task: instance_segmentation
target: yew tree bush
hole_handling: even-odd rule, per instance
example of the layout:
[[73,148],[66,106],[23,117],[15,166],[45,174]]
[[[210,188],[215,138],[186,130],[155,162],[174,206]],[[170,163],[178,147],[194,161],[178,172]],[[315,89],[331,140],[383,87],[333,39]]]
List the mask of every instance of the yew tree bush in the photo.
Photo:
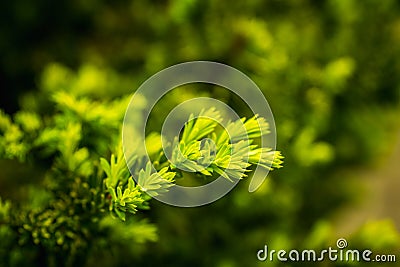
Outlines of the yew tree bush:
[[[354,169],[385,161],[399,129],[399,94],[400,7],[398,1],[311,1],[238,1],[229,3],[214,0],[198,1],[101,1],[82,3],[65,1],[57,4],[45,0],[25,5],[22,1],[5,2],[1,18],[7,27],[0,30],[4,56],[0,57],[2,83],[1,103],[8,114],[2,113],[0,121],[2,166],[3,171],[0,175],[0,194],[2,198],[0,213],[0,254],[4,262],[19,266],[24,262],[40,259],[48,264],[59,263],[95,265],[186,266],[254,266],[267,264],[257,261],[256,252],[266,244],[274,248],[324,248],[335,245],[338,230],[333,220],[338,210],[360,196],[362,188],[353,182]],[[243,179],[233,191],[219,201],[203,207],[182,209],[151,201],[151,210],[142,210],[148,202],[138,188],[137,212],[122,222],[125,212],[115,184],[115,194],[103,188],[105,179],[111,180],[111,166],[118,166],[121,120],[129,97],[139,85],[156,72],[174,64],[191,60],[211,60],[228,64],[250,76],[264,93],[274,114],[277,131],[277,147],[285,155],[285,168],[272,173],[260,189],[251,195],[247,190],[249,179]],[[243,117],[252,118],[247,106],[236,96],[220,88],[209,86],[189,86],[172,92],[156,105],[148,124],[148,132],[159,132],[166,115],[174,107],[185,100],[201,96],[216,98],[228,104]],[[346,238],[353,247],[369,247],[381,252],[397,251],[400,246],[399,232],[389,218],[382,221],[370,221]],[[125,172],[124,187],[134,194],[134,184],[130,186]],[[65,232],[46,238],[49,228]],[[319,266],[342,266],[331,261]],[[64,218],[54,224],[48,218]],[[269,266],[285,266],[277,262],[269,262]],[[110,207],[110,198],[120,201]],[[13,226],[10,221],[27,223]],[[66,229],[76,229],[67,235]],[[56,249],[65,245],[68,250]]]

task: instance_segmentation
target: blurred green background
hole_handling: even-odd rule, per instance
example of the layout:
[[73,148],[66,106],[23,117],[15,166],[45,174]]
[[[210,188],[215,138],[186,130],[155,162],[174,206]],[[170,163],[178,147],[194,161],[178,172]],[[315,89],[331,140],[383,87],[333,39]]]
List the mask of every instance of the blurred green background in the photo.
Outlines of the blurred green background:
[[[346,238],[352,248],[370,248],[381,253],[396,253],[400,262],[400,219],[399,214],[400,170],[398,166],[400,157],[400,3],[394,0],[378,1],[333,0],[329,1],[303,0],[278,0],[220,1],[216,0],[124,1],[89,0],[83,1],[16,0],[0,2],[0,64],[1,108],[10,115],[21,109],[45,112],[52,109],[44,99],[60,88],[78,97],[83,96],[95,100],[110,100],[133,93],[138,86],[154,73],[174,64],[194,60],[210,60],[228,64],[242,71],[254,80],[268,100],[275,117],[278,142],[277,147],[285,156],[285,168],[271,173],[261,189],[252,194],[247,192],[248,181],[243,181],[228,195],[215,203],[199,208],[175,208],[153,201],[145,216],[158,227],[158,241],[142,244],[139,257],[130,257],[129,239],[124,244],[127,253],[108,254],[97,259],[90,258],[85,265],[110,266],[302,266],[298,263],[258,262],[256,252],[266,244],[275,249],[334,247],[339,236]],[[167,110],[190,98],[204,95],[219,99],[229,104],[241,115],[248,115],[246,109],[236,97],[221,89],[194,86],[171,94],[154,109],[148,130],[159,130]],[[0,196],[9,196],[12,181],[8,180],[15,172],[12,165],[2,164]],[[364,266],[365,263],[345,263],[321,262],[314,266]]]

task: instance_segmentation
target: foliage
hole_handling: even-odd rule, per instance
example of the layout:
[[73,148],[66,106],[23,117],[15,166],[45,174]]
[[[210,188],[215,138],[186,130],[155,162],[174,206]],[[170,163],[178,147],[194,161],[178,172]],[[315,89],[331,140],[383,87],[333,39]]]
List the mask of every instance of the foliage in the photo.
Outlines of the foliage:
[[[3,245],[0,257],[5,264],[15,266],[30,265],[34,262],[41,266],[65,265],[70,266],[84,265],[92,260],[86,256],[88,252],[99,249],[97,243],[106,240],[125,245],[134,242],[143,243],[156,240],[154,227],[142,220],[128,218],[127,214],[135,214],[140,210],[148,210],[150,197],[164,193],[173,185],[178,162],[170,162],[161,154],[161,142],[155,143],[160,146],[153,147],[153,153],[158,153],[160,158],[157,172],[152,172],[152,163],[148,162],[142,168],[140,155],[136,155],[128,161],[133,175],[137,176],[137,184],[128,169],[119,139],[119,134],[127,98],[110,101],[95,101],[83,96],[79,97],[61,90],[54,90],[50,99],[55,105],[53,114],[41,114],[30,111],[21,111],[15,114],[13,121],[6,113],[1,113],[1,130],[0,141],[2,145],[0,156],[8,161],[19,160],[22,165],[43,164],[44,172],[29,202],[17,201],[11,205],[8,201],[0,203],[0,212],[1,234],[14,242]],[[224,133],[215,133],[215,125],[212,119],[199,118],[186,124],[180,143],[184,156],[182,160],[205,160],[205,156],[211,153],[211,147],[200,147],[200,139],[212,134],[215,140],[219,138],[217,154],[212,163],[218,173],[228,173],[225,178],[242,178],[234,174],[235,169],[223,162],[232,160],[234,164],[244,165],[243,173],[250,163],[241,162],[247,157],[242,150],[235,151],[236,143],[232,143],[230,138],[221,137]],[[251,119],[244,125],[253,124],[248,130],[251,137],[260,137],[261,129],[256,130],[255,119]],[[251,156],[261,153],[261,149],[252,144],[248,149]],[[115,217],[128,224],[129,228],[121,226],[119,222],[111,223],[109,216]],[[108,160],[100,156],[110,154],[110,147],[117,147]],[[274,167],[280,167],[282,157],[277,156],[274,162]],[[24,249],[33,251],[29,258],[24,258]],[[161,136],[152,133],[149,137],[152,141]],[[217,110],[208,110],[204,114],[218,114]],[[206,176],[212,173],[198,170]],[[265,160],[274,160],[274,151],[272,156]],[[223,150],[223,158],[220,157],[220,150]],[[112,237],[107,235],[118,235],[122,237]],[[268,124],[260,118],[264,125]],[[236,157],[239,163],[235,162]]]
[[[110,146],[117,144],[119,125],[116,120],[122,121],[125,99],[110,102],[96,103],[83,98],[79,99],[62,91],[58,91],[53,94],[52,100],[55,105],[53,114],[41,114],[30,111],[20,111],[14,117],[14,123],[7,114],[1,113],[2,126],[0,140],[3,149],[0,154],[3,159],[2,165],[17,159],[21,162],[19,168],[30,166],[38,166],[44,170],[28,201],[17,200],[10,205],[13,212],[1,218],[2,227],[6,225],[8,233],[4,234],[13,236],[12,242],[5,247],[1,254],[2,262],[8,266],[40,265],[64,265],[69,266],[86,263],[86,255],[98,240],[102,233],[100,223],[108,216],[106,212],[108,206],[112,207],[117,200],[113,198],[112,191],[107,191],[104,174],[99,163],[99,154],[109,153]],[[147,199],[141,192],[136,200],[143,204]],[[145,230],[140,240],[153,240],[153,234],[147,237]],[[126,192],[132,189],[131,183],[121,187]],[[108,117],[102,115],[106,111],[112,110],[112,116]],[[124,179],[124,173],[115,174],[117,179]],[[118,167],[126,170],[125,162],[121,161]],[[4,214],[9,204],[1,207]],[[28,258],[25,254],[26,249],[31,252]],[[132,209],[128,212],[135,213],[137,209]],[[11,134],[15,138],[8,138]]]
[[[110,148],[117,147],[120,121],[127,99],[114,100],[129,93],[156,72],[173,64],[191,60],[212,60],[229,64],[250,76],[263,91],[274,113],[279,147],[285,154],[285,168],[271,175],[270,179],[255,193],[249,195],[247,181],[241,181],[233,192],[214,204],[198,209],[177,209],[153,202],[151,211],[142,211],[156,222],[159,230],[159,241],[149,249],[122,242],[121,234],[137,236],[130,227],[142,221],[131,221],[142,212],[126,217],[125,224],[107,217],[104,229],[114,234],[95,234],[106,249],[87,260],[89,265],[125,266],[135,264],[141,266],[257,266],[256,251],[266,243],[271,247],[324,247],[334,245],[339,230],[334,220],[338,210],[361,196],[362,186],[351,181],[359,174],[353,170],[379,164],[385,160],[393,146],[394,135],[399,129],[399,89],[400,7],[398,1],[351,0],[247,1],[226,2],[213,0],[195,1],[105,1],[69,1],[53,2],[45,0],[30,3],[16,0],[2,3],[2,23],[0,48],[7,53],[0,57],[2,90],[0,101],[9,114],[18,110],[17,99],[23,109],[13,116],[13,121],[5,114],[0,115],[0,154],[27,162],[21,166],[13,161],[2,161],[1,192],[3,199],[10,199],[13,207],[21,199],[40,206],[54,196],[45,190],[17,190],[22,184],[41,188],[43,183],[52,188],[51,177],[44,182],[39,178],[49,171],[56,159],[63,171],[49,176],[64,177],[72,169],[81,176],[102,172],[99,158],[111,158]],[[159,153],[160,139],[156,133],[171,108],[192,97],[205,96],[219,99],[233,107],[242,117],[251,118],[249,110],[237,97],[220,88],[195,86],[175,89],[157,104],[148,125],[147,148],[151,148],[154,166],[161,158]],[[349,243],[362,247],[370,245],[370,238],[381,237],[381,249],[398,249],[398,232],[389,221],[371,221],[348,237]],[[7,224],[0,224],[0,253],[17,239]],[[30,261],[33,250],[19,250],[15,245],[6,258],[16,262],[23,257]],[[81,132],[74,150],[64,147],[60,137],[70,135],[69,131]],[[201,162],[199,149],[193,156],[197,160],[187,161],[177,155],[176,162],[190,166]],[[155,240],[154,226],[142,231]],[[117,201],[119,185],[122,194],[128,183],[114,186]],[[114,209],[120,210],[120,201],[111,206],[113,216],[118,216]],[[255,153],[271,155],[267,149],[255,148]],[[180,139],[174,145],[190,150]],[[206,166],[213,157],[203,153]],[[140,259],[133,256],[139,250],[144,253]],[[85,158],[96,163],[84,166]],[[334,263],[321,263],[321,266],[338,266]],[[214,145],[202,141],[201,148]],[[60,116],[52,119],[55,109]],[[72,155],[75,159],[65,159],[65,155]],[[174,178],[178,184],[180,180],[178,173]],[[111,208],[108,201],[104,213]],[[119,151],[114,151],[116,161]],[[61,117],[69,117],[63,123]],[[18,177],[29,177],[28,181]]]
[[[191,171],[199,172],[207,176],[212,176],[215,172],[229,180],[236,179],[240,179],[246,176],[247,168],[253,164],[259,164],[267,169],[280,168],[283,158],[279,152],[274,151],[270,148],[257,148],[257,145],[253,145],[253,139],[268,133],[268,123],[262,118],[258,118],[257,115],[247,120],[243,118],[233,122],[229,122],[225,129],[218,131],[215,128],[221,120],[221,115],[213,108],[206,111],[202,110],[197,119],[190,117],[183,130],[182,137],[178,143],[175,139],[173,146],[171,162],[174,166],[180,169],[188,169]],[[202,143],[204,137],[206,141]]]

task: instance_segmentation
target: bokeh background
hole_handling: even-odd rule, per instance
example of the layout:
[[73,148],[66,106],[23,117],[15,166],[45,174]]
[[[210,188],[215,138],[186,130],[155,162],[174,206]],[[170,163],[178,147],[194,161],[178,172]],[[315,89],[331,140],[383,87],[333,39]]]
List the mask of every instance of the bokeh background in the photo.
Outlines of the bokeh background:
[[[217,0],[123,1],[92,0],[82,1],[17,0],[0,2],[0,64],[1,108],[10,115],[21,109],[47,111],[44,99],[60,88],[72,94],[98,100],[110,100],[133,93],[138,86],[154,73],[174,64],[194,60],[210,60],[228,64],[242,71],[254,80],[267,98],[274,113],[278,140],[277,147],[285,156],[285,168],[270,173],[268,180],[255,194],[247,193],[248,181],[243,181],[227,196],[207,206],[187,209],[172,207],[153,201],[145,215],[158,228],[158,241],[141,244],[139,256],[130,256],[130,240],[125,240],[119,253],[105,254],[101,257],[88,256],[85,266],[267,266],[256,259],[256,252],[266,244],[275,249],[335,247],[337,238],[345,237],[352,248],[370,248],[378,253],[395,254],[400,262],[400,193],[400,41],[400,3],[394,0],[378,1],[333,0],[329,1],[297,0],[282,1],[278,0],[221,1]],[[168,110],[187,99],[199,96],[210,96],[228,103],[241,115],[248,115],[244,106],[234,95],[217,88],[193,86],[174,92],[154,109],[148,131],[158,130]],[[2,163],[0,195],[7,197],[14,187],[25,186],[17,179],[10,182],[15,166]],[[364,266],[365,263],[339,263],[322,262],[315,266]],[[268,266],[302,266],[291,263],[268,262]]]

